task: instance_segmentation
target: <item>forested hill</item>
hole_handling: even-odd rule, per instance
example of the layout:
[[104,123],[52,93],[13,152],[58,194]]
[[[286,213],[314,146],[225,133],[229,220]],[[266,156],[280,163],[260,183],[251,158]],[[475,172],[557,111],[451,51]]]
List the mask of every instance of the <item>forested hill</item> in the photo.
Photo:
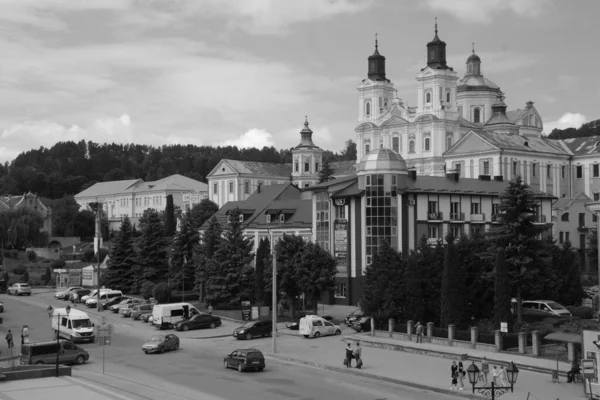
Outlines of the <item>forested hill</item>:
[[548,136],[548,138],[553,139],[563,139],[583,137],[600,136],[600,119],[598,120],[592,121],[584,124],[579,128],[554,129]]
[[[206,182],[206,176],[223,158],[236,160],[281,163],[292,163],[291,150],[278,150],[272,147],[240,149],[234,146],[220,147],[185,145],[176,145],[157,147],[135,144],[103,144],[81,141],[77,142],[59,142],[49,149],[44,147],[19,154],[11,163],[0,164],[0,195],[18,195],[30,191],[42,197],[54,199],[69,195],[74,195],[97,182],[140,178],[146,181],[151,181],[164,178],[173,174],[179,174],[198,180]],[[355,159],[356,155],[355,144],[349,140],[341,155],[326,151],[324,155],[326,159],[332,160]]]

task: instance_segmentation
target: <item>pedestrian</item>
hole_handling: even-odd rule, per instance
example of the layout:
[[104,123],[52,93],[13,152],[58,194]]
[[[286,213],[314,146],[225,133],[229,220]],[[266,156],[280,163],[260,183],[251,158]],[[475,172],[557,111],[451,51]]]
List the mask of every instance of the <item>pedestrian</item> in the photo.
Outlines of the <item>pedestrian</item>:
[[7,334],[6,337],[7,344],[9,349],[13,347],[14,347],[13,336],[11,330],[9,329]]
[[28,336],[29,336],[28,328],[27,325],[23,325],[22,331],[21,334],[21,345],[22,345],[29,342]]
[[581,374],[580,373],[580,368],[579,363],[577,359],[575,359],[572,364],[571,370],[567,373],[567,383],[573,383],[575,375]]
[[492,371],[492,382],[494,386],[498,386],[498,382],[499,372],[497,368],[498,367],[494,365]]
[[209,315],[212,315],[213,311],[213,309],[212,304],[209,303],[208,307],[208,311]]
[[453,361],[453,363],[451,367],[451,384],[450,389],[452,390],[457,389],[458,368],[456,361]]
[[416,337],[416,342],[418,343],[422,343],[423,329],[423,325],[418,321],[415,327],[416,333],[417,339]]
[[462,361],[459,361],[458,366],[458,380],[459,386],[460,384],[459,390],[464,390],[464,380],[465,372]]
[[482,362],[481,370],[480,373],[480,377],[483,382],[484,382],[484,386],[487,386],[488,384],[489,364],[485,356],[484,355]]
[[357,369],[361,369],[363,364],[362,357],[362,350],[360,346],[360,343],[357,341],[355,344],[355,349],[353,354],[355,359],[356,359],[356,367]]
[[345,352],[345,364],[347,368],[351,368],[351,363],[353,356],[353,351],[350,343],[347,343],[347,346]]
[[499,373],[499,382],[500,386],[508,387],[509,386],[507,376],[507,372],[504,366],[502,366]]

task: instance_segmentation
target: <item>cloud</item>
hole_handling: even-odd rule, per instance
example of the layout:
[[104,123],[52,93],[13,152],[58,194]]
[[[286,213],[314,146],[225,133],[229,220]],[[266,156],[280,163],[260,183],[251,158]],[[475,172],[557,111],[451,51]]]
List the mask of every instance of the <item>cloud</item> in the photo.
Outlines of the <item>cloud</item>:
[[529,17],[534,18],[539,16],[550,1],[551,0],[455,0],[451,1],[445,0],[426,0],[426,5],[432,10],[446,12],[452,15],[462,22],[487,24],[498,18],[501,13],[510,12],[520,17]]
[[266,129],[253,128],[244,133],[237,138],[233,139],[226,140],[220,143],[221,146],[236,146],[240,148],[252,148],[250,147],[260,148],[274,146],[273,135],[265,130]]
[[548,134],[552,132],[553,129],[579,128],[588,121],[587,117],[582,114],[578,113],[573,113],[567,112],[561,116],[558,120],[544,123],[544,133]]

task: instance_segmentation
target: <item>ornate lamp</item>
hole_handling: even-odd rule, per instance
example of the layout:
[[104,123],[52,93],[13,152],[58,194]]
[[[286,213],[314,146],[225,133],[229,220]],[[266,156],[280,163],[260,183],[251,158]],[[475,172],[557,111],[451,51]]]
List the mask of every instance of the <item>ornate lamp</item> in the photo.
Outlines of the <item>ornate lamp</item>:
[[507,376],[508,380],[511,385],[511,387],[516,383],[518,376],[519,371],[517,367],[514,363],[515,362],[511,362],[509,366],[506,371],[507,371]]
[[477,382],[480,370],[479,369],[475,364],[473,361],[472,364],[467,368],[467,372],[470,383],[474,386]]
[[476,389],[481,394],[494,400],[497,398],[510,391],[512,393],[514,388],[514,384],[516,383],[519,371],[514,362],[511,362],[506,372],[507,378],[510,384],[510,387],[500,386],[496,386],[495,382],[492,380],[490,387],[476,386],[479,376],[480,371],[473,361],[472,364],[467,368],[467,372],[472,388],[474,394]]

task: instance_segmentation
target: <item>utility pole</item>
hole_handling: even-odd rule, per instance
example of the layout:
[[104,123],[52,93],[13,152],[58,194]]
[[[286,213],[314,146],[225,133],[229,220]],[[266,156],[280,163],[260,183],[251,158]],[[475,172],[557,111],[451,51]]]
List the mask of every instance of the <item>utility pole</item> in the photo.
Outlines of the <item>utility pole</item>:
[[98,202],[96,204],[95,236],[94,245],[97,257],[97,290],[96,294],[97,298],[97,310],[102,312],[102,306],[100,302],[100,287],[101,289],[100,280],[100,251],[102,242],[101,225],[101,221],[102,203]]

